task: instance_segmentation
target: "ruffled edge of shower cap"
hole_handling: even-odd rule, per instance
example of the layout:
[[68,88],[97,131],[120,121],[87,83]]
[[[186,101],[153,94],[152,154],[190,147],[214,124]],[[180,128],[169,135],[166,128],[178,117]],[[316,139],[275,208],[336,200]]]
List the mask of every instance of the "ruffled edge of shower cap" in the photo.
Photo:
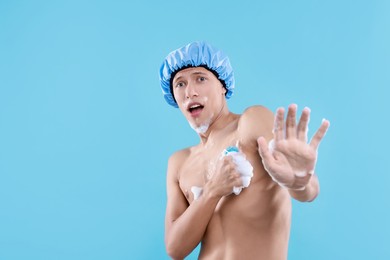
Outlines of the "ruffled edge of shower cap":
[[197,41],[188,44],[185,46],[171,52],[168,55],[163,62],[160,69],[159,74],[160,83],[164,97],[167,103],[172,106],[178,108],[178,106],[171,92],[171,77],[180,70],[184,68],[193,67],[204,66],[218,75],[218,79],[223,83],[227,91],[225,95],[226,99],[228,99],[232,96],[234,88],[234,74],[228,57],[220,50],[203,41]]

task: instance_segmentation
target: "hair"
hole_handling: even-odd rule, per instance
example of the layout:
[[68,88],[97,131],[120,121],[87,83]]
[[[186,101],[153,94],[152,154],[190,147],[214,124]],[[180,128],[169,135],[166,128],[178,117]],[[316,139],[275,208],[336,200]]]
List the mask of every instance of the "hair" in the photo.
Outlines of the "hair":
[[227,90],[225,81],[220,79],[218,73],[214,70],[210,68],[205,64],[203,64],[196,66],[189,64],[191,65],[186,65],[172,72],[170,80],[170,91],[175,102],[177,103],[177,102],[174,96],[173,87],[173,80],[177,73],[182,70],[189,68],[196,67],[200,67],[204,68],[213,73],[216,78],[221,82],[226,91],[225,95],[227,94],[228,90]]

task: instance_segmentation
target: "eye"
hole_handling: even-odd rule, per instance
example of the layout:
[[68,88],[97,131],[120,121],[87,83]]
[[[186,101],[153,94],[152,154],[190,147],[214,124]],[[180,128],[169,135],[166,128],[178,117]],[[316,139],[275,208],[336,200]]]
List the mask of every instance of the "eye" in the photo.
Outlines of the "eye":
[[202,76],[201,75],[198,79],[198,81],[202,82],[207,80],[206,79],[206,78]]
[[177,82],[175,86],[178,88],[183,87],[185,85],[184,82]]

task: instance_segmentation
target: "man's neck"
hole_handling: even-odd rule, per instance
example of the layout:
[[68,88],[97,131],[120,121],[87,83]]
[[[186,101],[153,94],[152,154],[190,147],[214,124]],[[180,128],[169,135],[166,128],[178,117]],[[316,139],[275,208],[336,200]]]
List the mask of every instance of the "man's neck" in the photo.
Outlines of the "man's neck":
[[230,124],[234,117],[232,113],[227,110],[225,111],[221,111],[221,112],[217,117],[211,124],[208,129],[205,133],[200,133],[199,135],[201,143],[199,144],[203,145],[207,145],[208,142],[213,139],[213,137],[219,133],[222,130],[229,124]]

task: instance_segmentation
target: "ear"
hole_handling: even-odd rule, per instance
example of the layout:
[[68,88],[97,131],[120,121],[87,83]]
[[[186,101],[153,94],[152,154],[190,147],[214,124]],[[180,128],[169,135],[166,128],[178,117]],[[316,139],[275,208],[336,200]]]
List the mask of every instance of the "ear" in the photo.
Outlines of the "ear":
[[225,95],[227,91],[227,90],[222,84],[221,86],[223,91],[222,94]]

